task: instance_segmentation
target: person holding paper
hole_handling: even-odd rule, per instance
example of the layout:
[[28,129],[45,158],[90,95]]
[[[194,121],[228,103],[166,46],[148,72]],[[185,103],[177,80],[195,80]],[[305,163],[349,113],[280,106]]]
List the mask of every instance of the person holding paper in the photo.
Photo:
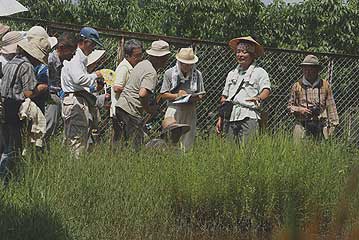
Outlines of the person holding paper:
[[175,66],[167,70],[164,75],[164,78],[160,92],[161,94],[161,98],[168,101],[168,107],[165,114],[165,118],[174,117],[177,123],[182,124],[188,124],[190,127],[190,131],[183,135],[180,140],[181,147],[186,150],[190,149],[194,143],[196,131],[197,116],[196,115],[196,103],[204,97],[205,92],[202,74],[196,67],[195,63],[198,63],[198,58],[194,53],[193,48],[182,48],[176,55],[177,62]]

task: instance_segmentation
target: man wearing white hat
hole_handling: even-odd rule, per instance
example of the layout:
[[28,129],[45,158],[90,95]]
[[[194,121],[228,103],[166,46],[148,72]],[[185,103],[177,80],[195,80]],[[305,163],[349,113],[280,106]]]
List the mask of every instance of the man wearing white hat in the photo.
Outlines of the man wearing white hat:
[[[190,149],[193,144],[195,139],[197,118],[196,111],[196,102],[203,98],[205,89],[204,88],[202,73],[198,70],[197,70],[195,65],[198,61],[198,57],[194,53],[193,48],[182,48],[176,55],[177,62],[175,66],[167,70],[164,75],[164,78],[160,92],[161,94],[161,98],[169,101],[167,110],[165,114],[165,118],[173,117],[178,124],[188,124],[190,127],[190,131],[183,135],[180,140],[181,146],[185,150]],[[181,103],[177,104],[173,102],[179,97],[185,96],[189,94],[195,94],[197,93],[201,94],[190,98],[190,101],[186,103]]]
[[138,149],[143,143],[144,138],[143,125],[144,125],[143,118],[144,111],[150,114],[155,114],[159,106],[155,105],[150,105],[150,98],[154,91],[158,81],[157,74],[158,69],[166,65],[170,52],[168,43],[162,40],[153,41],[150,49],[146,51],[149,56],[148,60],[143,60],[134,67],[131,73],[128,81],[118,100],[116,111],[116,116],[120,121],[124,123],[124,127],[123,139],[127,144],[131,139],[133,148]]
[[35,78],[34,67],[41,63],[46,64],[47,62],[47,58],[50,47],[47,39],[39,38],[31,41],[23,40],[17,44],[21,53],[15,57],[4,66],[4,75],[1,82],[0,91],[1,99],[5,109],[5,114],[4,118],[3,131],[5,138],[5,144],[4,155],[2,158],[0,166],[0,175],[5,178],[5,182],[9,176],[8,174],[8,170],[15,162],[21,151],[21,127],[22,125],[18,115],[19,107],[26,98],[35,98],[43,88],[42,84],[39,84]]
[[228,127],[228,134],[239,142],[243,141],[246,142],[250,136],[257,132],[259,126],[258,121],[260,118],[260,105],[270,94],[270,82],[268,74],[264,69],[258,66],[255,60],[264,54],[264,48],[256,41],[252,37],[248,36],[249,37],[241,37],[230,40],[229,45],[235,54],[239,65],[227,75],[225,84],[220,101],[222,105],[220,106],[233,106],[233,108],[229,108],[229,111],[220,111],[220,115],[216,125],[216,129],[217,133],[221,133],[224,125],[224,121],[227,121],[226,128]]

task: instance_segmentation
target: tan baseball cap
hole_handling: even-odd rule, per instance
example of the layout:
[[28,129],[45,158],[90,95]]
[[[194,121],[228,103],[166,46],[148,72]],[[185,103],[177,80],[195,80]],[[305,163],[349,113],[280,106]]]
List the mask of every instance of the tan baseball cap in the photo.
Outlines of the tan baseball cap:
[[150,49],[146,50],[146,53],[152,56],[159,57],[161,57],[171,53],[169,49],[169,44],[166,42],[162,40],[160,40],[152,42],[151,47]]
[[94,50],[93,52],[89,54],[87,58],[87,62],[86,66],[88,66],[94,63],[103,57],[103,56],[105,52],[105,50]]

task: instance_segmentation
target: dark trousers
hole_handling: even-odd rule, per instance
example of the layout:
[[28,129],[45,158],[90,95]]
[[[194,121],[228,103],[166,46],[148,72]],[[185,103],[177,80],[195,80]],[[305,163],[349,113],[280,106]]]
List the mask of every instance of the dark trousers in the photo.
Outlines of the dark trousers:
[[143,145],[144,139],[143,123],[142,119],[136,117],[131,115],[122,109],[118,107],[116,107],[116,117],[118,121],[118,122],[123,124],[123,128],[122,126],[120,136],[120,141],[125,143],[126,146],[131,145],[135,150],[139,150],[142,145]]
[[5,186],[8,182],[15,169],[15,165],[19,158],[21,154],[22,146],[21,124],[12,124],[6,123],[2,125],[1,132],[3,136],[4,146],[3,153],[1,157],[0,164],[0,176]]

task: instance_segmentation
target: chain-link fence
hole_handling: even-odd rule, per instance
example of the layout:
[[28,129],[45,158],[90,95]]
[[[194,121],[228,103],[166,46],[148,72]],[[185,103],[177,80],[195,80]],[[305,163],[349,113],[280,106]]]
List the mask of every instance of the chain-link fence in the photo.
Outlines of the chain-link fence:
[[[215,42],[147,34],[125,32],[111,29],[98,29],[106,50],[106,56],[103,66],[111,69],[115,69],[120,58],[119,54],[123,40],[134,38],[142,41],[146,49],[153,40],[163,39],[170,43],[174,54],[178,48],[193,45],[200,60],[196,66],[202,73],[207,94],[205,100],[200,103],[197,108],[199,130],[209,132],[213,130],[217,115],[217,108],[226,77],[229,71],[236,67],[236,62],[234,54],[226,44]],[[358,99],[355,95],[359,92],[359,84],[358,80],[359,70],[358,56],[316,53],[324,67],[321,73],[322,77],[328,79],[332,86],[341,124],[336,130],[336,135],[341,138],[359,144],[359,122]],[[268,131],[283,129],[289,132],[293,126],[294,118],[289,115],[286,108],[291,87],[302,75],[299,65],[303,59],[309,52],[274,49],[266,49],[266,54],[258,60],[258,64],[268,72],[271,80],[272,92],[270,99],[266,101],[264,108],[268,114]],[[64,31],[78,32],[82,26],[47,22],[46,21],[9,18],[0,18],[1,22],[9,25],[15,30],[27,30],[32,26],[37,24],[45,27],[51,35],[57,35]],[[101,126],[102,131],[111,129],[111,123],[108,112],[103,110]],[[152,123],[152,132],[156,132],[160,127],[161,115],[157,120]],[[165,69],[174,66],[176,60],[173,53]],[[159,74],[160,80],[162,79],[163,69]]]

